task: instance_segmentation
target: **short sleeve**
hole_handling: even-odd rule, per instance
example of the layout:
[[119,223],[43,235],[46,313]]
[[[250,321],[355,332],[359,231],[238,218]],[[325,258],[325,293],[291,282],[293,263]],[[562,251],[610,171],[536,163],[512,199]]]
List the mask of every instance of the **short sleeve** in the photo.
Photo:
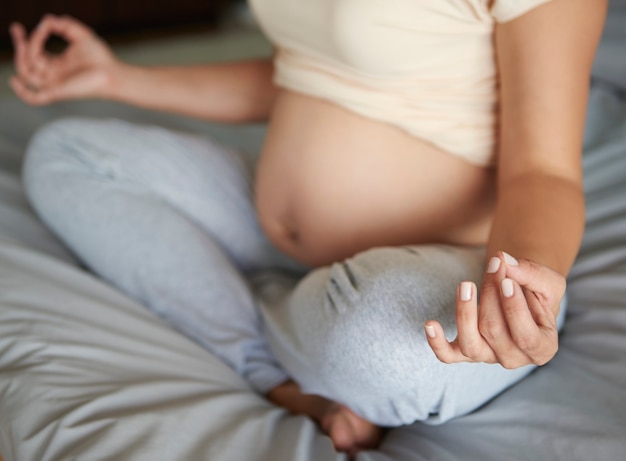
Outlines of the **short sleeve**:
[[491,14],[497,22],[506,22],[514,19],[534,8],[551,0],[495,0],[491,8]]

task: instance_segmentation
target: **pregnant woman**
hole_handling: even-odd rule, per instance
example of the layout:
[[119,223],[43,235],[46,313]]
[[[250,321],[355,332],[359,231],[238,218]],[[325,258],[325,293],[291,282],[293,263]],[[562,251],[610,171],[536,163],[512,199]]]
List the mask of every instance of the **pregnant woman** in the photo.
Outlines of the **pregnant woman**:
[[[24,165],[25,186],[32,204],[49,227],[93,270],[221,358],[271,401],[316,420],[338,449],[352,453],[379,443],[380,427],[423,421],[436,424],[473,410],[556,354],[564,304],[565,278],[577,253],[584,227],[581,150],[590,71],[608,2],[599,0],[301,0],[251,0],[251,5],[261,26],[276,47],[273,59],[182,67],[136,67],[120,62],[90,29],[70,17],[46,16],[29,37],[21,24],[12,25],[17,74],[10,82],[18,97],[35,106],[75,98],[100,98],[222,122],[268,121],[268,131],[257,166],[212,139],[119,121],[75,118],[57,121],[39,131],[31,142]],[[61,56],[46,55],[43,44],[52,33],[64,37],[70,44]]]

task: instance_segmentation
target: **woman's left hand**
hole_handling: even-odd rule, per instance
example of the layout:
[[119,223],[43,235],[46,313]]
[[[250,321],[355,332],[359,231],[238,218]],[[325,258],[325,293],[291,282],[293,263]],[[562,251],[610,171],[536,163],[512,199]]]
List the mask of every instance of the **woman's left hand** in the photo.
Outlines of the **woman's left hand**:
[[500,363],[503,367],[511,369],[530,364],[541,365],[546,363],[556,354],[558,347],[558,331],[556,321],[560,308],[560,302],[565,292],[566,282],[562,275],[546,267],[529,260],[517,260],[504,252],[500,252],[490,259],[481,290],[480,303],[478,303],[477,288],[473,282],[462,282],[457,289],[457,320],[458,334],[455,340],[447,342],[440,324],[435,321],[428,321],[425,326],[429,344],[438,358],[444,363],[473,362]]

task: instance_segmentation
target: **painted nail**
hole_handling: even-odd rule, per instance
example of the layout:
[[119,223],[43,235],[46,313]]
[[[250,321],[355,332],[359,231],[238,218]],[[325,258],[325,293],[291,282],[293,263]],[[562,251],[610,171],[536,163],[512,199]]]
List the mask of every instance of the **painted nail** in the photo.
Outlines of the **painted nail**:
[[472,296],[472,283],[467,281],[465,281],[461,283],[460,292],[460,297],[462,301],[467,301],[471,300]]
[[489,262],[487,270],[487,273],[491,274],[497,272],[499,268],[501,263],[500,259],[496,257],[492,257]]
[[516,266],[518,265],[518,261],[512,256],[509,254],[505,252],[502,252],[504,257],[505,263],[512,266]]
[[502,291],[503,295],[508,298],[512,297],[514,293],[514,288],[513,281],[510,279],[506,278],[501,281]]
[[430,338],[435,338],[436,334],[435,329],[433,326],[429,325],[425,325],[425,330],[427,334]]

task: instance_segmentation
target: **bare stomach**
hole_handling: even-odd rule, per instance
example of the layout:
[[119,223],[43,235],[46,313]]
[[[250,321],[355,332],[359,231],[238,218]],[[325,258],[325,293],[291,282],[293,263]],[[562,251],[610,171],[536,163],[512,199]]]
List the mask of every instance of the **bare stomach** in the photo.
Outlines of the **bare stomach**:
[[326,101],[283,90],[276,101],[257,172],[256,185],[257,210],[262,227],[275,245],[297,259],[311,265],[321,265],[344,259],[368,248],[435,242],[472,245],[485,243],[489,233],[495,200],[493,170],[473,165],[428,143],[413,137],[390,125],[362,117]]

